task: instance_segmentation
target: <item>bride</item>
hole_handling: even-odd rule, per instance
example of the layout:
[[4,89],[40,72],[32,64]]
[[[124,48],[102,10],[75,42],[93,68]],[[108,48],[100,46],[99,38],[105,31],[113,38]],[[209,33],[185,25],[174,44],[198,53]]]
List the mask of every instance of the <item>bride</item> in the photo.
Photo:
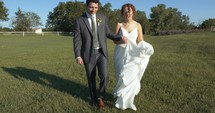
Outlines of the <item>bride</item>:
[[122,23],[118,23],[116,29],[116,34],[120,34],[126,36],[128,39],[128,44],[126,44],[122,42],[114,42],[116,45],[114,52],[114,61],[115,67],[116,81],[116,85],[113,91],[114,98],[115,97],[117,97],[115,104],[116,107],[123,110],[128,108],[132,109],[136,111],[137,110],[135,105],[134,104],[134,100],[135,96],[139,93],[140,89],[140,82],[148,63],[150,57],[154,52],[152,45],[144,41],[143,37],[141,24],[132,19],[135,13],[135,7],[131,4],[127,3],[129,4],[124,4],[121,9],[121,13],[123,16],[124,21]]

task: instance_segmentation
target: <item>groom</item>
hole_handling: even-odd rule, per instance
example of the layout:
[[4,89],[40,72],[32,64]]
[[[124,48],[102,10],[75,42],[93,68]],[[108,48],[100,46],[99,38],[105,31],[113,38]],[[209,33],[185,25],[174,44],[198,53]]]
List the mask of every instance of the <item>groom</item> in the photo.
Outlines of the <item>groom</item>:
[[[112,40],[119,41],[121,40],[126,43],[127,42],[127,38],[122,36],[117,36],[112,33],[109,28],[108,22],[108,18],[105,16],[100,14],[96,14],[99,8],[99,0],[86,0],[86,6],[87,12],[85,13],[76,20],[76,27],[75,27],[73,43],[74,47],[74,51],[77,64],[83,65],[84,63],[87,78],[88,82],[88,86],[90,91],[91,101],[91,105],[103,108],[105,107],[104,101],[105,91],[107,85],[108,77],[108,59],[107,40],[106,36],[107,37]],[[99,79],[100,79],[98,92],[96,86],[96,67],[97,67]]]

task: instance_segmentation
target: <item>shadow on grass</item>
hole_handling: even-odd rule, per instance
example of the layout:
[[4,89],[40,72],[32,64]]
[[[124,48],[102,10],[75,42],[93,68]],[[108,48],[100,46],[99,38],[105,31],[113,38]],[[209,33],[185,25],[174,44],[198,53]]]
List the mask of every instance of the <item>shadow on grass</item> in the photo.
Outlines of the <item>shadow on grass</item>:
[[[72,81],[68,80],[62,78],[52,74],[48,74],[34,69],[30,69],[23,67],[17,67],[13,68],[1,67],[4,71],[9,73],[16,78],[22,80],[23,78],[29,80],[30,80],[39,84],[49,87],[53,88],[62,92],[64,92],[70,94],[74,97],[76,98],[76,97],[81,99],[87,102],[91,101],[90,100],[89,96],[86,96],[86,93],[90,92],[89,91],[88,87],[84,86]],[[107,94],[107,98],[111,99],[111,94]],[[111,107],[113,106],[110,101],[109,103],[108,101],[108,106]]]
[[23,80],[21,79],[23,78],[29,80],[30,80],[39,84],[49,87],[53,88],[62,92],[64,92],[70,94],[75,97],[81,98],[83,100],[88,102],[89,100],[87,96],[86,97],[87,90],[88,92],[88,87],[86,87],[72,81],[68,80],[62,78],[52,74],[48,74],[37,70],[25,68],[26,67],[18,67],[12,68],[2,67],[2,68],[4,71],[9,73],[15,77],[15,78]]

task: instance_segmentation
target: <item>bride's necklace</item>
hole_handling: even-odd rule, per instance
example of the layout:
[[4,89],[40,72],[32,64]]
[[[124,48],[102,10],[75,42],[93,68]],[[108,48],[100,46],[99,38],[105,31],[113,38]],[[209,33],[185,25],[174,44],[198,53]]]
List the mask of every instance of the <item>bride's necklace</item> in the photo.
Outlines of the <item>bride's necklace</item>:
[[130,21],[126,21],[128,22],[123,23],[123,27],[129,34],[132,30],[133,32],[133,30],[135,27],[134,21],[132,20]]
[[123,26],[126,28],[130,28],[133,22],[134,21],[129,21],[124,23],[123,22]]

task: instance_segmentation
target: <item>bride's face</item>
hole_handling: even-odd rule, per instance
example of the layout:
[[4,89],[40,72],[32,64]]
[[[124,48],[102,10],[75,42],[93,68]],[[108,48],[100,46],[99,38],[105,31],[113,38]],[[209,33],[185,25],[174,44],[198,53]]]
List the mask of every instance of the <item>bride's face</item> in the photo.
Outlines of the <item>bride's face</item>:
[[132,8],[128,7],[125,7],[123,11],[123,15],[124,19],[133,19],[133,12]]

